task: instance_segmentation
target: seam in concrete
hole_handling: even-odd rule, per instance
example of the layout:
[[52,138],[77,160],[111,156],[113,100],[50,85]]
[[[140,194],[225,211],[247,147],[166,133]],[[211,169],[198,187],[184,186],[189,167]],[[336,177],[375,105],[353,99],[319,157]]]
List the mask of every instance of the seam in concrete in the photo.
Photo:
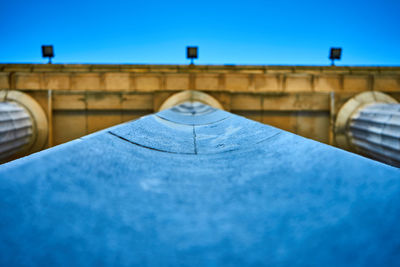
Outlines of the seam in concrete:
[[194,147],[194,153],[197,155],[198,154],[197,149],[197,142],[196,138],[195,125],[192,125],[193,129],[193,133]]
[[259,144],[275,137],[281,134],[283,132],[279,132],[275,134],[259,141],[255,143],[258,144]]
[[152,147],[147,146],[134,142],[116,134],[110,131],[106,132],[122,140],[137,146],[148,149],[160,152],[162,152],[174,154],[194,155],[194,153],[190,153],[176,152],[169,151],[157,149]]

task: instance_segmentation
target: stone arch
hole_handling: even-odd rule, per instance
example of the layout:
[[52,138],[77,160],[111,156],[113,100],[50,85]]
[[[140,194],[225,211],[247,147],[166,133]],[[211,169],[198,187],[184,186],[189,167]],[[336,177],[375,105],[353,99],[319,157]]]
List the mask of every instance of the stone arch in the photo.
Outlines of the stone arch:
[[5,102],[14,102],[23,107],[29,113],[33,125],[33,129],[32,136],[30,143],[26,146],[19,152],[18,156],[21,156],[40,151],[45,147],[47,143],[48,135],[49,130],[47,117],[45,112],[36,100],[27,94],[19,91],[13,90],[2,90],[0,93],[0,101]]
[[199,91],[191,90],[186,90],[181,92],[177,93],[174,94],[165,100],[161,106],[160,105],[159,111],[167,109],[187,101],[192,102],[196,102],[194,101],[200,102],[215,108],[223,110],[223,106],[221,105],[219,101],[210,95]]
[[334,129],[336,144],[340,147],[344,149],[351,150],[350,142],[347,134],[350,120],[352,116],[359,110],[367,105],[375,103],[391,103],[393,104],[398,103],[396,99],[384,93],[377,91],[368,91],[357,94],[351,98],[345,103],[341,106],[337,114],[335,122]]

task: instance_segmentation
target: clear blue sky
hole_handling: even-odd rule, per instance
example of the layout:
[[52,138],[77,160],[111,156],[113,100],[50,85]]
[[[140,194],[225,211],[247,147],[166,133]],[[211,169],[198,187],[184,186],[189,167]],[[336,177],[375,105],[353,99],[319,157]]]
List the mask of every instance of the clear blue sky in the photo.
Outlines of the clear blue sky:
[[52,44],[56,47],[54,63],[118,63],[141,64],[187,64],[184,48],[188,45],[199,45],[199,58],[195,64],[328,65],[328,49],[333,46],[343,47],[343,57],[336,65],[400,65],[400,0],[361,1],[339,0],[256,1],[252,0],[244,1],[167,1],[118,1],[79,1],[75,0],[63,1],[38,1],[0,0],[0,63],[43,63],[48,62],[41,57],[41,44]]

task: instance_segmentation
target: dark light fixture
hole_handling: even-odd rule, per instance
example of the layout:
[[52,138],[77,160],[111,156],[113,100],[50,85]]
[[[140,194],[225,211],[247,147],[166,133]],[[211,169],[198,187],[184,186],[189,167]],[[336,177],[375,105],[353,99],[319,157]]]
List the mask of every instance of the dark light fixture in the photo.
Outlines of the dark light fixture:
[[198,58],[198,47],[196,46],[188,46],[187,49],[187,58],[190,59],[191,59],[191,63],[193,66],[193,60]]
[[341,59],[342,49],[343,48],[331,48],[330,50],[330,54],[329,58],[332,62],[332,66],[334,66],[334,60],[339,60]]
[[48,57],[49,59],[48,65],[49,64],[53,63],[51,62],[51,58],[55,57],[54,56],[54,50],[52,45],[42,45],[42,57]]

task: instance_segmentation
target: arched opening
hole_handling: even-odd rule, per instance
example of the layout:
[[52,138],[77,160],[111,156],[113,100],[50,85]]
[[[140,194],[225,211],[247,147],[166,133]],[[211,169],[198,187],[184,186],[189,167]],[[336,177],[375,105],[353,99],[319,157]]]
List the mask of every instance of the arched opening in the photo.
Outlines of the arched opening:
[[200,102],[215,108],[224,110],[222,105],[221,105],[219,101],[210,95],[199,91],[190,90],[186,90],[178,93],[176,93],[171,96],[165,100],[161,106],[160,105],[159,111],[171,108],[182,103],[187,102]]

